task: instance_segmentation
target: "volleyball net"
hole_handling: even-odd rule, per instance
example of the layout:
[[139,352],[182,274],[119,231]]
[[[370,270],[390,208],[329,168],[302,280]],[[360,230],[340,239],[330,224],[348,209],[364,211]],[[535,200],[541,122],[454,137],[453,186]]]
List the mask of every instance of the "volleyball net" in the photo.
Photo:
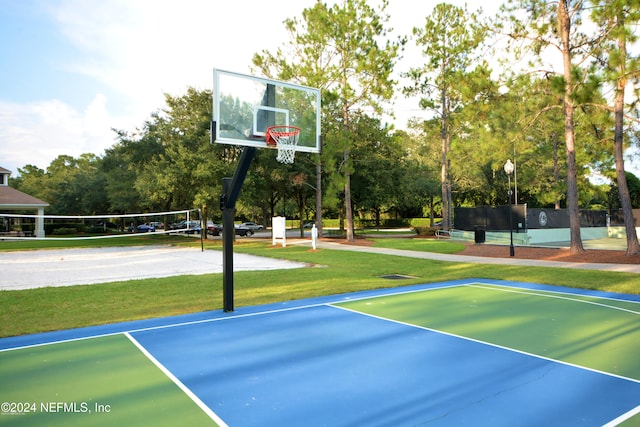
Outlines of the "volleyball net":
[[93,239],[125,237],[137,233],[155,233],[166,234],[175,233],[200,234],[203,226],[201,211],[196,209],[162,212],[123,214],[83,215],[79,216],[67,215],[45,215],[4,213],[0,212],[0,239],[14,239],[18,240],[35,238],[42,239]]

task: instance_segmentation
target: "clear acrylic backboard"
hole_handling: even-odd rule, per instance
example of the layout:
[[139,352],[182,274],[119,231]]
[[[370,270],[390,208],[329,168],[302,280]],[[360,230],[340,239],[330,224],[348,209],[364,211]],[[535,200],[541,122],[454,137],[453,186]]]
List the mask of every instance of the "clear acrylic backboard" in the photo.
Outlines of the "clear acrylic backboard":
[[216,69],[214,69],[212,142],[237,145],[276,148],[266,142],[267,128],[274,126],[294,126],[301,129],[295,151],[318,153],[321,147],[320,128],[320,90],[312,88],[269,79]]

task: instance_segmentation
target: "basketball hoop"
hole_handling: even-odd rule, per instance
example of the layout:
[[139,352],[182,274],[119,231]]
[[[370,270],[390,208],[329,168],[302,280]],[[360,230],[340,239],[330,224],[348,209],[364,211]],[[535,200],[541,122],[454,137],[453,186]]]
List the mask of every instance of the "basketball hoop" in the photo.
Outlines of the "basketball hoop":
[[295,126],[281,125],[276,126],[271,126],[267,129],[266,140],[267,145],[272,146],[276,146],[278,150],[277,161],[288,164],[294,163],[294,159],[296,148],[300,134],[301,129]]

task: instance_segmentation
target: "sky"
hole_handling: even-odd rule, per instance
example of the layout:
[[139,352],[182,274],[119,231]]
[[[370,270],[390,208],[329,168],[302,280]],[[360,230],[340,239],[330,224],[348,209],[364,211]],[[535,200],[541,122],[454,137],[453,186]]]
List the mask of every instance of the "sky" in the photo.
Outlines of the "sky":
[[[105,150],[116,143],[114,129],[132,132],[142,127],[152,113],[164,107],[164,94],[182,96],[190,86],[200,90],[211,89],[213,68],[249,74],[253,54],[265,50],[273,51],[290,41],[282,23],[286,18],[301,17],[303,9],[312,7],[316,0],[244,0],[232,1],[208,0],[0,0],[0,165],[18,175],[18,169],[30,164],[45,170],[54,159],[61,155],[78,157],[85,152],[103,156]],[[393,35],[409,35],[413,27],[422,26],[438,0],[391,0],[388,9]],[[408,118],[427,114],[419,110],[417,99],[406,99],[401,96],[395,101],[396,127],[404,128]],[[449,3],[475,10],[482,5],[484,11],[496,13],[498,3],[476,0],[448,0]],[[417,49],[409,47],[396,70],[401,71],[420,65],[421,57]]]

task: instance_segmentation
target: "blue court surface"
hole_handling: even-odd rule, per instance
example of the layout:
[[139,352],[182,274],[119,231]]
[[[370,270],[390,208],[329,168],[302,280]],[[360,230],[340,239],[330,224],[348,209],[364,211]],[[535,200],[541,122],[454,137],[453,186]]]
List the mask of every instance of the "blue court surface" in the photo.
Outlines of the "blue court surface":
[[363,292],[239,309],[232,313],[214,312],[4,339],[0,340],[0,356],[20,348],[41,349],[52,343],[66,343],[124,334],[135,348],[185,392],[211,420],[211,425],[246,426],[584,426],[640,426],[640,296],[613,294],[532,284],[472,279],[468,280]]

